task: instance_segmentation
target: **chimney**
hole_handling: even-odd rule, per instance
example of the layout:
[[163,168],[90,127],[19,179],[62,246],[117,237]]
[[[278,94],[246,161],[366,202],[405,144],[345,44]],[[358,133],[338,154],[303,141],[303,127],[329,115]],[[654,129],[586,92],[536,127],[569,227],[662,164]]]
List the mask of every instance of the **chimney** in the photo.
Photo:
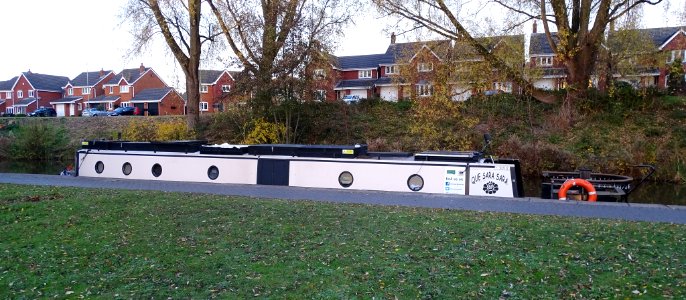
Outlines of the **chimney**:
[[99,72],[99,77],[102,77],[104,75],[104,71],[101,67],[101,70]]
[[537,33],[537,21],[534,21],[532,27],[532,33]]
[[391,34],[391,42],[389,43],[394,44],[396,43],[396,36],[394,32]]
[[145,70],[144,64],[142,62],[139,68],[140,73],[143,73]]

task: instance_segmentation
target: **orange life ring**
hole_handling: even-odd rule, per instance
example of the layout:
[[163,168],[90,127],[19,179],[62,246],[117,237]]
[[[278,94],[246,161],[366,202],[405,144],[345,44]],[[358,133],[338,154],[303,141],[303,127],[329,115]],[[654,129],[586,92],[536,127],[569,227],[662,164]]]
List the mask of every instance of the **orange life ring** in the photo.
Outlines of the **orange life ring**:
[[559,190],[558,194],[559,200],[567,200],[567,191],[573,186],[579,186],[585,189],[588,193],[588,197],[587,201],[592,202],[597,202],[597,194],[595,189],[592,184],[588,181],[583,179],[571,179],[566,181],[565,181]]

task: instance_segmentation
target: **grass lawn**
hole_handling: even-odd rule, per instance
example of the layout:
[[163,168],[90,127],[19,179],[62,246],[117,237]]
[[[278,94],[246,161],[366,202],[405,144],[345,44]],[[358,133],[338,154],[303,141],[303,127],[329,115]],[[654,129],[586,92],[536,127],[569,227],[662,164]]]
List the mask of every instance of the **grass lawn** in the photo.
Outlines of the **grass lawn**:
[[194,194],[25,186],[0,184],[0,298],[77,297],[132,298],[288,298],[293,299],[328,298],[438,298],[531,299],[643,297],[652,298],[686,298],[686,226],[681,225],[413,208],[284,201]]

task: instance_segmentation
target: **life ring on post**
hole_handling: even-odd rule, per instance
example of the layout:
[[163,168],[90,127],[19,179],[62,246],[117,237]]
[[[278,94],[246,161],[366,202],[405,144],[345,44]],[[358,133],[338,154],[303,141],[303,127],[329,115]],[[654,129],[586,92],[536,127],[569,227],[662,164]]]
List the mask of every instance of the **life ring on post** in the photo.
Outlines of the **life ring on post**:
[[567,200],[567,192],[570,188],[574,186],[578,186],[583,188],[587,191],[588,195],[587,201],[592,202],[597,202],[597,194],[595,189],[589,181],[582,179],[575,178],[565,181],[559,190],[558,195],[559,200]]

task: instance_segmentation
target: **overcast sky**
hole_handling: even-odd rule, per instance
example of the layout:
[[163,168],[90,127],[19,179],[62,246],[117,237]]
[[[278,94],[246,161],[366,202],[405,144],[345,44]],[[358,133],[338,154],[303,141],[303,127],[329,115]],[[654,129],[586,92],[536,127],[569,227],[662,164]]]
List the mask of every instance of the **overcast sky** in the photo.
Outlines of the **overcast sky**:
[[[142,55],[127,55],[132,38],[129,34],[128,24],[122,24],[119,16],[127,0],[64,0],[60,1],[48,0],[0,0],[0,39],[2,43],[0,61],[0,80],[7,80],[27,70],[38,73],[66,76],[72,78],[84,71],[112,70],[116,73],[126,68],[137,68],[142,62],[147,67],[151,67],[171,86],[183,89],[184,79],[173,57],[168,54],[161,40]],[[382,53],[389,44],[388,32],[384,32],[384,22],[371,14],[356,18],[356,25],[345,30],[345,37],[341,39],[335,55],[353,55]],[[644,26],[649,27],[673,26],[681,25],[678,16],[674,13],[664,14],[665,6],[651,8],[644,16]],[[670,0],[671,11],[683,9],[685,0]],[[215,62],[207,62],[204,68],[223,69],[225,66]],[[530,24],[522,30],[530,32]],[[398,42],[403,41],[403,37],[399,37]]]

